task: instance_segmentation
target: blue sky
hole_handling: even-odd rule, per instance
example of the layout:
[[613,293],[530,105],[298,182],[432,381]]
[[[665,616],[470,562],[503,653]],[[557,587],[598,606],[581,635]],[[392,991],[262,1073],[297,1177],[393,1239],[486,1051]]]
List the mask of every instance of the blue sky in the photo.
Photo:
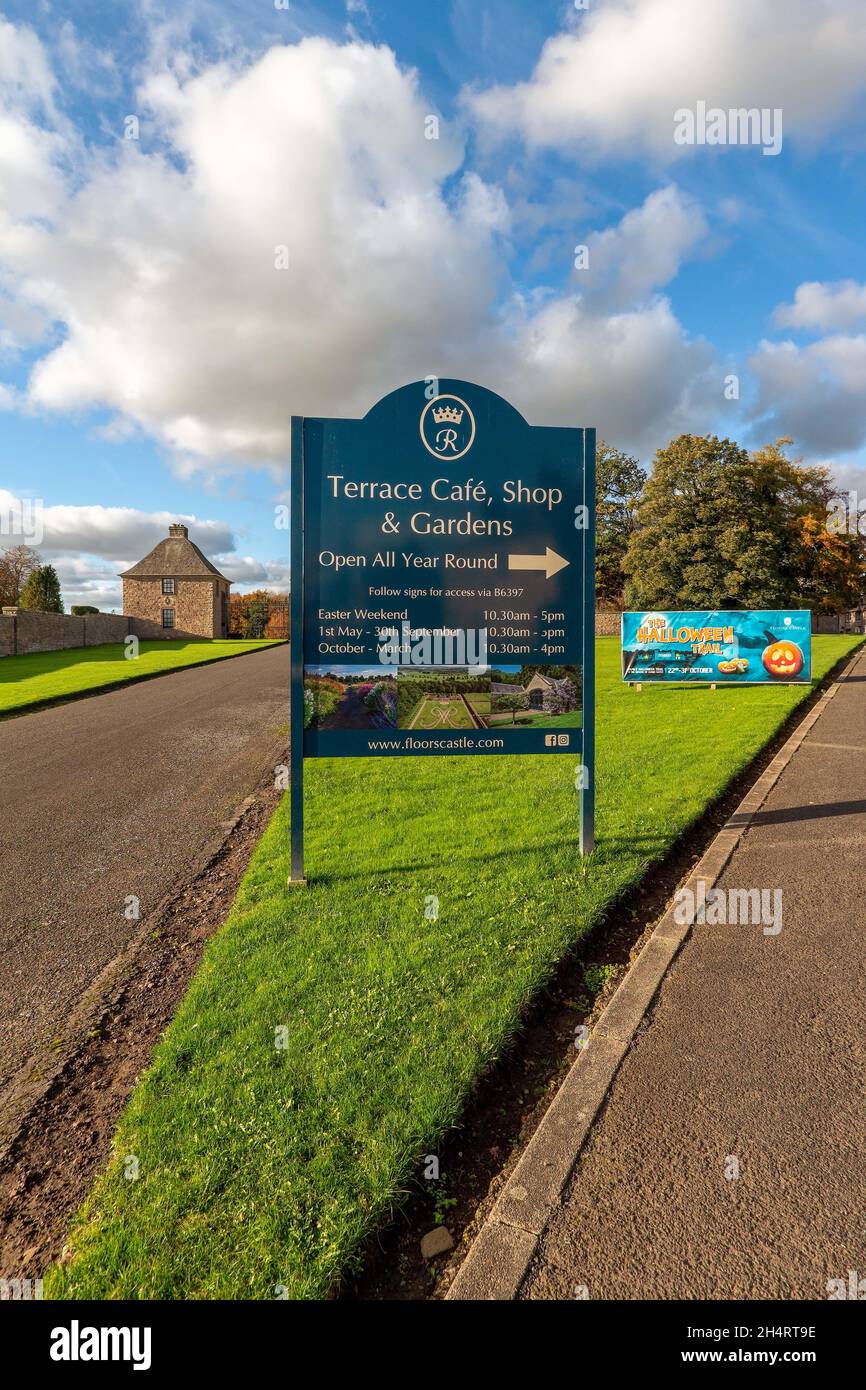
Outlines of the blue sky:
[[[427,373],[474,378],[504,393],[535,423],[589,424],[645,460],[682,429],[728,433],[750,447],[788,433],[807,460],[832,463],[841,484],[866,496],[866,293],[864,120],[866,14],[860,0],[590,0],[585,9],[548,0],[461,0],[440,4],[370,0],[277,8],[272,0],[126,0],[0,0],[0,499],[41,498],[45,506],[44,554],[58,565],[67,601],[120,606],[115,574],[158,540],[175,515],[240,588],[287,585],[287,532],[274,529],[274,507],[285,499],[291,413],[361,414],[386,390]],[[775,158],[744,144],[677,148],[673,113],[697,104],[782,110],[784,141]],[[574,248],[589,246],[589,268],[574,269]],[[291,253],[285,274],[273,264],[278,246]],[[424,134],[429,115],[440,118],[437,140]],[[740,381],[736,399],[725,399],[731,373]]]

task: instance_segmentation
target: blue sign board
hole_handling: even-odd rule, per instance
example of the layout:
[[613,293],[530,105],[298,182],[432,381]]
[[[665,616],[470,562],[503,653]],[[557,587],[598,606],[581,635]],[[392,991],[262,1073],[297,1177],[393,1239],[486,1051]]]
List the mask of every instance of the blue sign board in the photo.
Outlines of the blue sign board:
[[805,610],[679,611],[654,611],[622,613],[622,680],[631,683],[671,682],[752,684],[809,683],[811,679],[811,613]]
[[[389,393],[361,419],[295,417],[292,433],[292,786],[302,781],[302,756],[383,756],[521,753],[578,753],[590,783],[593,746],[595,431],[576,428],[530,426],[510,404],[488,389],[462,381],[430,378]],[[591,792],[581,787],[582,823],[587,844],[592,836]],[[292,811],[302,815],[300,791]]]

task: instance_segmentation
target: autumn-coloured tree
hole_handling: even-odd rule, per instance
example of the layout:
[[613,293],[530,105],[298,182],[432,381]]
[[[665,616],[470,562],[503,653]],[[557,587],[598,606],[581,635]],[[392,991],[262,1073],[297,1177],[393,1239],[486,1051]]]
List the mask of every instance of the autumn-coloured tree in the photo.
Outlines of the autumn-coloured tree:
[[288,639],[290,632],[290,601],[288,593],[275,593],[270,595],[269,615],[264,635],[269,639]]
[[22,589],[28,577],[40,565],[40,556],[36,550],[24,544],[19,544],[0,552],[0,606],[18,606]]
[[861,540],[855,535],[833,532],[815,517],[808,514],[800,519],[799,574],[799,606],[830,614],[853,608],[862,602],[866,589],[866,554]]
[[289,635],[289,595],[284,592],[277,592],[261,589],[246,594],[232,593],[230,597],[229,635],[236,638],[252,638],[287,639]]

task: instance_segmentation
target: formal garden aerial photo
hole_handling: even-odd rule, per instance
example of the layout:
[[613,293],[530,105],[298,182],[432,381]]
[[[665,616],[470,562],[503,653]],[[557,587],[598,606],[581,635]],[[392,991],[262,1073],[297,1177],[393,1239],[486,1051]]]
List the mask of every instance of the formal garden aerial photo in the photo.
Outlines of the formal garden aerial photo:
[[486,727],[491,712],[490,673],[487,667],[416,667],[399,668],[397,680],[397,700],[398,726],[402,729],[469,729]]

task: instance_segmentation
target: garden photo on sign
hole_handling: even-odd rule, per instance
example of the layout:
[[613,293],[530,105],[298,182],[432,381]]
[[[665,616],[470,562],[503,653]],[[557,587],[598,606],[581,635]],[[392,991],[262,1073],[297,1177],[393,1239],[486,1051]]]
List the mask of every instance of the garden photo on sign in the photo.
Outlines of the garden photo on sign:
[[397,684],[395,667],[340,666],[307,666],[304,675],[304,728],[326,730],[342,729],[360,730],[394,728],[397,722]]
[[479,729],[487,727],[490,714],[490,670],[486,666],[420,667],[399,668],[397,680],[398,728],[405,729],[443,730],[460,729]]
[[576,666],[525,665],[493,667],[490,674],[490,712],[487,725],[495,728],[528,727],[559,729],[582,727],[582,688],[580,668]]

